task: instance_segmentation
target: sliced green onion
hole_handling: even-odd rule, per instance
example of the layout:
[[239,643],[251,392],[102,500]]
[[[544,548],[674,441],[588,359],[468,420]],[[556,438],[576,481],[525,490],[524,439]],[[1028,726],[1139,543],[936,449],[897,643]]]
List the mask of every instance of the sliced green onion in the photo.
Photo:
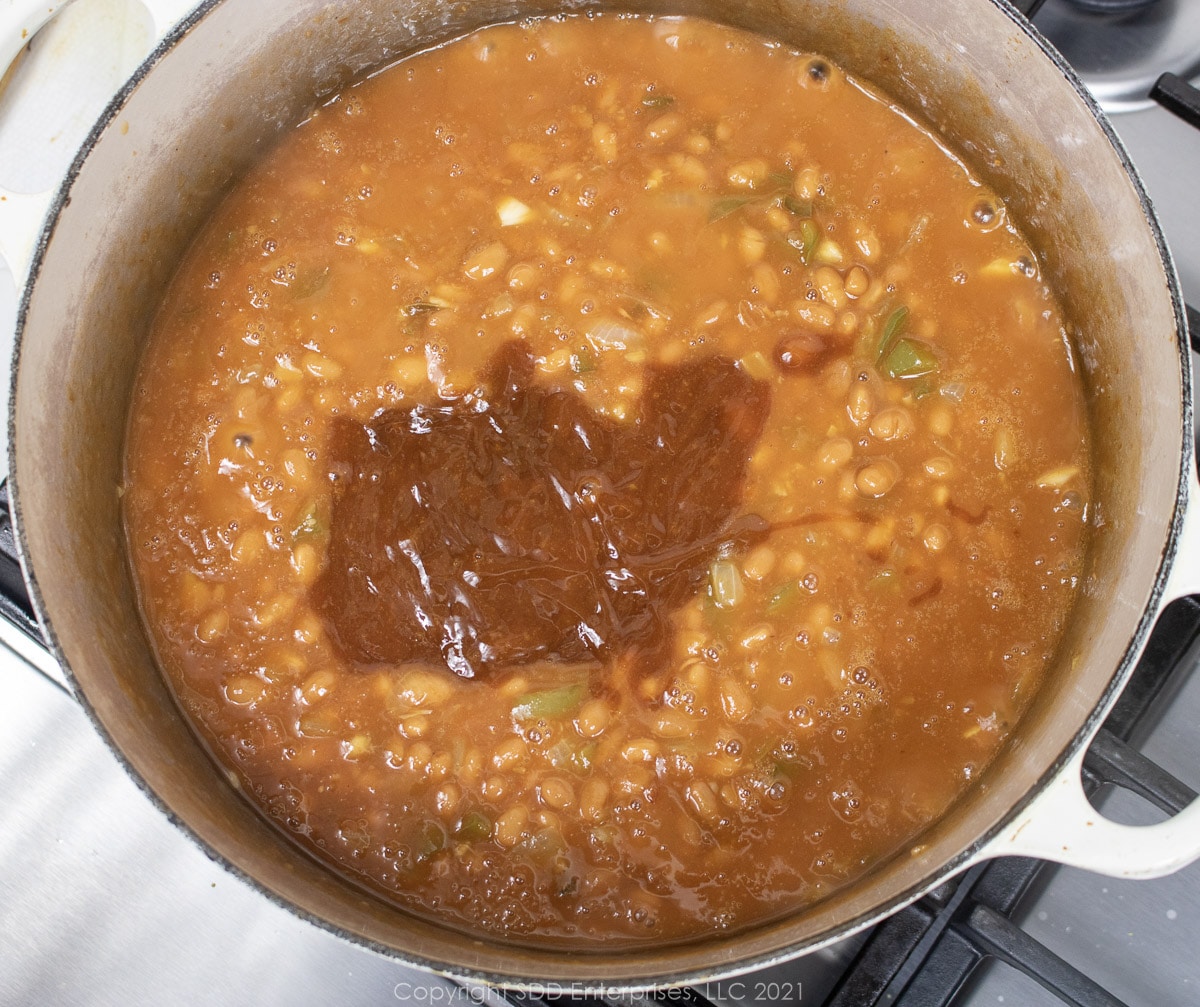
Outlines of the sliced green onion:
[[420,839],[416,847],[416,857],[417,861],[425,861],[444,848],[446,836],[440,825],[431,821],[425,821],[422,825]]
[[466,842],[476,842],[491,837],[493,826],[491,820],[485,815],[478,811],[471,811],[464,815],[455,832],[455,837]]
[[938,362],[931,347],[921,341],[906,337],[899,338],[888,352],[882,363],[882,372],[891,378],[913,378],[928,374],[936,370],[938,366]]
[[673,96],[667,95],[660,95],[647,92],[641,103],[643,107],[652,108],[662,108],[667,107],[673,104],[675,100]]
[[713,223],[730,215],[759,197],[753,196],[729,196],[715,200],[710,208],[708,222]]
[[587,684],[581,682],[565,686],[528,693],[520,697],[512,709],[512,717],[519,721],[533,721],[544,718],[561,717],[573,711],[581,704],[587,693]]
[[808,265],[820,240],[820,231],[816,223],[811,219],[805,219],[800,222],[797,230],[788,232],[786,239],[787,243],[798,252],[802,263]]
[[806,202],[799,199],[794,195],[788,194],[782,198],[782,206],[790,213],[798,217],[807,218],[811,218],[812,214],[812,206],[811,202]]
[[407,318],[412,318],[441,310],[442,306],[431,301],[415,301],[401,308],[401,315]]
[[891,349],[893,344],[905,329],[909,312],[908,308],[902,305],[890,313],[883,326],[877,346],[877,364],[882,362]]
[[740,574],[737,568],[732,562],[725,560],[717,560],[710,566],[710,580],[713,598],[718,608],[731,608],[737,605],[743,598],[744,592]]
[[787,582],[773,592],[767,604],[768,611],[774,611],[779,609],[791,598],[794,593],[796,588],[795,584],[791,582]]

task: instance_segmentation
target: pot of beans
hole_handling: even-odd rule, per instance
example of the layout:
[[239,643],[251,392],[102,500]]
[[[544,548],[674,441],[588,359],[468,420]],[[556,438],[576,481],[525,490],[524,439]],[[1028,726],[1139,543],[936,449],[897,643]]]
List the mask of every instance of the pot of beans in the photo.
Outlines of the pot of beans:
[[[1118,140],[1076,79],[1022,18],[1000,0],[664,0],[660,2],[205,2],[192,11],[152,2],[163,39],[98,122],[45,216],[5,228],[24,285],[11,413],[12,498],[29,589],[47,639],[98,729],[167,815],[263,894],[355,942],[425,968],[494,982],[638,988],[729,975],[803,953],[864,927],[982,858],[1028,853],[1128,877],[1164,874],[1200,855],[1200,807],[1146,829],[1114,825],[1093,811],[1080,786],[1080,760],[1167,601],[1197,589],[1190,371],[1178,283],[1152,212]],[[24,29],[49,12],[26,3]]]

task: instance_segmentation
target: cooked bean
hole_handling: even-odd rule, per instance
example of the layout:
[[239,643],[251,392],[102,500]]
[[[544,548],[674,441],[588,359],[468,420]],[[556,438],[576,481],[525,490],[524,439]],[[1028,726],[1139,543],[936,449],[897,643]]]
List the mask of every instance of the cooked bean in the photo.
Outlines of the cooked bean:
[[842,308],[846,303],[846,290],[842,277],[838,271],[830,266],[824,265],[817,268],[813,275],[813,282],[825,303],[835,310]]
[[730,184],[739,187],[752,189],[761,186],[766,179],[769,171],[769,165],[765,160],[756,158],[736,163],[728,169],[726,176]]
[[902,407],[890,407],[882,410],[871,419],[869,430],[874,438],[884,441],[892,441],[912,436],[915,431],[915,424],[908,410]]
[[680,131],[686,125],[683,117],[673,112],[669,112],[654,119],[646,128],[646,135],[649,139],[662,142],[669,139]]
[[816,373],[834,357],[842,352],[842,348],[829,337],[810,331],[800,330],[784,336],[777,344],[775,350],[775,359],[780,369],[787,373]]
[[847,405],[847,413],[853,423],[858,427],[868,423],[872,416],[875,404],[875,398],[870,389],[864,382],[854,383],[848,394]]
[[900,477],[899,467],[889,459],[878,459],[861,467],[855,475],[855,485],[861,495],[871,498],[881,497],[891,490]]
[[509,253],[505,244],[499,241],[494,241],[476,250],[465,259],[463,265],[463,272],[470,278],[477,281],[486,279],[498,273],[506,264],[509,258]]
[[774,549],[766,544],[754,548],[746,558],[742,565],[742,575],[752,581],[761,581],[769,575],[774,567],[777,559]]
[[586,820],[597,822],[601,821],[605,816],[609,786],[603,779],[592,777],[583,785],[580,795],[579,808],[580,815]]
[[541,781],[538,788],[539,796],[543,803],[552,808],[562,810],[571,807],[574,803],[574,792],[569,782],[560,777],[550,777]]
[[593,699],[584,703],[575,717],[575,726],[580,735],[586,738],[599,737],[607,728],[611,720],[612,713],[607,702],[601,699]]
[[203,615],[197,625],[196,636],[205,643],[212,643],[225,635],[229,627],[229,612],[224,609],[213,609]]
[[844,285],[845,292],[852,297],[857,298],[866,293],[870,286],[870,276],[864,268],[856,265],[847,272]]
[[818,464],[827,471],[834,471],[841,468],[853,457],[854,449],[852,444],[847,438],[837,437],[824,442],[818,452]]
[[793,186],[794,192],[799,199],[810,202],[817,197],[820,179],[816,170],[811,167],[805,167],[796,173]]
[[939,524],[931,524],[925,530],[923,537],[923,543],[930,552],[940,552],[948,546],[951,536],[945,525]]
[[509,849],[514,846],[523,838],[527,821],[529,817],[529,810],[522,805],[515,805],[507,810],[498,817],[494,825],[493,838],[498,845]]

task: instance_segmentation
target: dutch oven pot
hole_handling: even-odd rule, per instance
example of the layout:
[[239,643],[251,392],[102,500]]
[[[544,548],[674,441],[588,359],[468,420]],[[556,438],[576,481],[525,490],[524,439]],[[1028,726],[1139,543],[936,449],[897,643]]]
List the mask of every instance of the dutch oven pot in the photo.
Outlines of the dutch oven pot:
[[[1200,801],[1162,824],[1136,829],[1107,822],[1092,809],[1080,787],[1081,758],[1167,601],[1200,588],[1200,516],[1192,460],[1190,367],[1177,279],[1142,187],[1118,140],[1072,73],[1003,0],[528,0],[207,0],[171,28],[185,0],[153,0],[147,5],[166,36],[102,116],[52,202],[43,228],[21,231],[45,207],[15,198],[0,201],[0,232],[14,248],[14,272],[30,274],[21,298],[10,422],[11,489],[27,583],[51,649],[101,734],[162,811],[237,874],[321,927],[410,964],[490,981],[632,988],[718,978],[798,955],[866,926],[975,862],[998,855],[1029,854],[1125,876],[1165,874],[1200,856]],[[1007,744],[979,781],[913,843],[820,903],[797,915],[676,945],[581,953],[470,937],[400,912],[318,865],[263,819],[214,766],[180,714],[146,646],[124,552],[117,491],[133,373],[160,293],[192,236],[231,182],[317,99],[372,68],[484,24],[536,13],[608,8],[705,15],[826,54],[855,74],[875,82],[934,126],[1008,202],[1063,300],[1087,386],[1096,454],[1095,539],[1079,599],[1055,667]],[[7,7],[31,31],[54,5],[18,0]],[[20,234],[31,234],[29,259],[20,257]]]

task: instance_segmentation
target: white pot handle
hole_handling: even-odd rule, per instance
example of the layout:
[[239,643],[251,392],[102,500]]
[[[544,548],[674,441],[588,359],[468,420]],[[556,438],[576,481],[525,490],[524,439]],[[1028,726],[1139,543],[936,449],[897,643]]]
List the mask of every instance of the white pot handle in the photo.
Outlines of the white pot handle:
[[[1081,770],[1088,746],[1083,745],[1044,791],[1036,797],[1006,829],[982,849],[975,861],[1003,855],[1020,855],[1058,862],[1115,877],[1150,878],[1166,876],[1200,858],[1200,797],[1164,822],[1146,826],[1126,826],[1109,820],[1093,807],[1083,789]],[[1170,602],[1200,592],[1200,491],[1191,458],[1177,552],[1158,611],[1159,617]]]
[[[8,265],[19,288],[24,286],[55,190],[31,194],[19,193],[0,187],[0,254]],[[4,73],[39,29],[73,1],[65,0],[0,0],[0,76]],[[154,45],[163,38],[195,5],[198,0],[140,0],[152,17],[154,28]]]

